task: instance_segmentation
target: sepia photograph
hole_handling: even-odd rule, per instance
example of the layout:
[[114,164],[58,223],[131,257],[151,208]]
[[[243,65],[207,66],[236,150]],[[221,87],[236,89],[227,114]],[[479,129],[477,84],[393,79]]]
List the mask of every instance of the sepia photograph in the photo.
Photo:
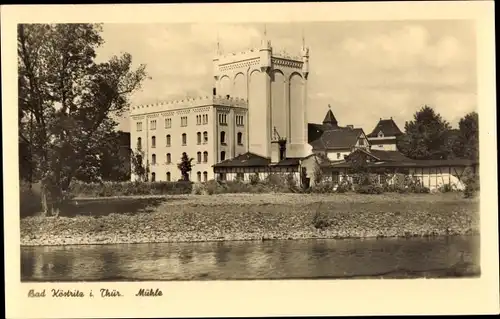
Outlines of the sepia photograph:
[[[479,40],[478,21],[469,18],[387,19],[381,19],[219,21],[117,21],[16,22],[17,122],[10,118],[12,140],[17,125],[17,175],[18,193],[4,191],[4,197],[18,197],[18,239],[18,271],[21,284],[33,286],[22,293],[28,297],[82,297],[89,294],[69,287],[54,290],[57,284],[149,282],[133,293],[139,297],[161,297],[167,290],[153,287],[155,282],[306,281],[396,281],[408,279],[480,279],[483,273],[481,223],[485,213],[499,213],[481,211],[485,198],[480,167],[493,165],[480,150],[480,133],[485,134],[479,118],[495,116],[494,106],[480,107]],[[120,289],[94,289],[98,297],[121,297]]]

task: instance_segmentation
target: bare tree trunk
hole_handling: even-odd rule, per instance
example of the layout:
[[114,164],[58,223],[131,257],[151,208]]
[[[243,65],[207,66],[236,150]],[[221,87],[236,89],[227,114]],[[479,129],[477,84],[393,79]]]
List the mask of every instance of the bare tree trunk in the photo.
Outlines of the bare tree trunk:
[[46,186],[42,181],[41,190],[41,197],[42,215],[44,217],[48,215],[49,207],[48,208],[47,191]]

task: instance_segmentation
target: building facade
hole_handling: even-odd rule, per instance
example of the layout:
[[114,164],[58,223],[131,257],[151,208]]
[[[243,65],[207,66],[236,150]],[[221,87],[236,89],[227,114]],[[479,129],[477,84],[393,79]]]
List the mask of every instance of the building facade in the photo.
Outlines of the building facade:
[[391,117],[390,119],[380,119],[376,126],[370,134],[367,135],[371,145],[371,149],[379,150],[396,151],[398,150],[397,145],[397,139],[402,133],[399,128],[396,124]]
[[[135,152],[143,151],[143,164],[149,166],[150,181],[178,181],[181,177],[181,173],[177,166],[184,152],[189,158],[193,158],[190,176],[190,181],[206,181],[214,178],[212,166],[218,162],[246,152],[248,148],[247,139],[248,119],[246,101],[229,97],[213,96],[192,99],[132,107],[130,119],[131,123],[131,149]],[[132,180],[138,179],[132,168]]]

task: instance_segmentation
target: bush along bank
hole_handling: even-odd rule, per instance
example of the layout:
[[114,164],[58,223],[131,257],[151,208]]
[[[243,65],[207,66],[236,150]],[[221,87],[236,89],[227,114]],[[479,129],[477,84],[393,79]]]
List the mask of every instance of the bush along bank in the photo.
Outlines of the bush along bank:
[[[152,209],[134,213],[108,214],[97,217],[81,215],[74,217],[30,217],[21,219],[21,245],[32,245],[95,244],[206,241],[328,238],[408,237],[415,236],[471,235],[478,234],[479,226],[478,202],[459,198],[453,195],[444,201],[440,199],[443,195],[401,195],[336,195],[332,196],[292,194],[260,195],[229,195],[201,196],[185,200],[167,201]],[[427,196],[434,196],[435,200],[426,200]],[[252,201],[248,201],[245,197],[252,197]]]

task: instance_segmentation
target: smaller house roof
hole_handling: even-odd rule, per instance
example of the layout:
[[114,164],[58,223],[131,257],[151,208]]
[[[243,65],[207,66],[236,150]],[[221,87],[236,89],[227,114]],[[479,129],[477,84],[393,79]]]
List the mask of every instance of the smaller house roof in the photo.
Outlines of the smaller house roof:
[[270,159],[250,152],[245,153],[233,158],[225,160],[213,165],[213,167],[255,167],[266,166],[270,164]]
[[398,136],[402,134],[401,130],[398,127],[391,117],[390,119],[380,119],[380,120],[374,129],[369,135],[368,133],[368,137],[377,137],[381,130],[385,137],[386,136]]
[[406,161],[411,160],[408,158],[398,151],[394,151],[376,150],[369,150],[369,152],[382,161]]
[[353,147],[356,143],[358,138],[363,132],[363,130],[358,128],[350,129],[340,128],[342,129],[337,129],[324,131],[322,135],[317,139],[311,142],[310,143],[314,150],[321,150],[344,149]]

